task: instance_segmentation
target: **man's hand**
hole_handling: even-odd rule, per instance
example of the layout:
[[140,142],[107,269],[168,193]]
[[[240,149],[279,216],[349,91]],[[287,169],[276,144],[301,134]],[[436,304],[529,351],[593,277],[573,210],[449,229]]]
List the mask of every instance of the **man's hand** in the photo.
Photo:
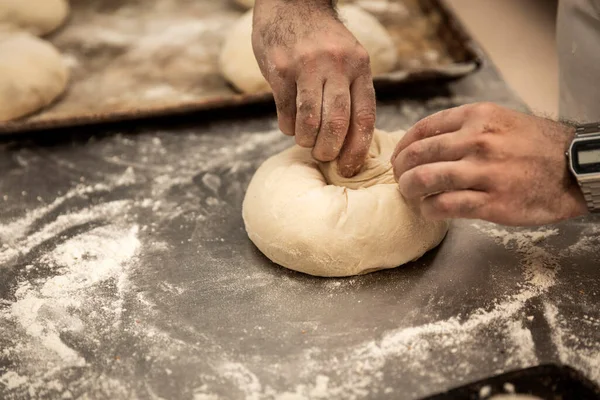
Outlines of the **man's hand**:
[[277,108],[280,129],[287,135],[295,135],[297,145],[312,149],[313,157],[320,161],[331,161],[339,157],[338,163],[341,175],[351,177],[359,171],[368,153],[375,125],[375,99],[368,53],[338,19],[330,0],[257,0],[254,13],[253,48],[263,74],[272,88]]
[[575,129],[556,122],[524,114],[487,103],[479,103],[442,111],[422,120],[411,128],[399,143],[392,157],[394,171],[401,193],[407,198],[419,202],[423,215],[432,219],[459,218],[471,218],[482,219],[506,225],[539,225],[551,223],[585,214],[587,210],[583,196],[577,184],[570,174],[565,154]]

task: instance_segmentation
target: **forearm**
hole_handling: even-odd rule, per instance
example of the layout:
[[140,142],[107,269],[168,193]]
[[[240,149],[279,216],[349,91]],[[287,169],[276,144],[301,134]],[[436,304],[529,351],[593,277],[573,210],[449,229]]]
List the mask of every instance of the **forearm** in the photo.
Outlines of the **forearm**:
[[255,15],[255,19],[264,20],[268,19],[268,16],[277,16],[268,23],[270,23],[285,22],[281,21],[291,14],[298,16],[299,15],[310,20],[310,16],[315,14],[324,13],[335,15],[335,6],[338,0],[256,0],[254,9]]
[[289,46],[296,41],[297,36],[326,29],[327,23],[332,20],[338,20],[337,13],[334,4],[338,0],[256,0],[254,10],[253,35],[257,35],[261,38],[260,43],[269,47],[285,44]]

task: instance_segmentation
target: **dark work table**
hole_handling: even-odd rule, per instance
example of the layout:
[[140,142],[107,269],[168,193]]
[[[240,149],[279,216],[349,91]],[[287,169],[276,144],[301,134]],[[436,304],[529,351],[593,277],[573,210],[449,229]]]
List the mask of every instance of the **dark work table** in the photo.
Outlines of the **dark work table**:
[[[535,229],[512,229],[478,221],[455,220],[443,244],[416,262],[394,269],[346,279],[322,279],[295,273],[272,264],[253,247],[244,230],[240,211],[245,189],[254,171],[267,157],[289,146],[292,142],[277,131],[274,114],[259,107],[111,126],[69,129],[3,138],[0,150],[0,398],[187,399],[415,399],[499,373],[546,363],[568,364],[600,384],[600,225],[587,218]],[[434,111],[470,102],[491,101],[524,111],[523,105],[512,93],[490,65],[459,82],[398,88],[395,96],[384,94],[378,104],[378,128],[390,130],[405,128]]]

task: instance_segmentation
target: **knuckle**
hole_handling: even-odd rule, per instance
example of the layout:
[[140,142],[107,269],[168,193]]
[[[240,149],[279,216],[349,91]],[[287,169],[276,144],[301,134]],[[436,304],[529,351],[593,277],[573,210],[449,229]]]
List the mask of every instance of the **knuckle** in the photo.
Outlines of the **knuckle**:
[[404,155],[406,164],[409,169],[417,165],[418,165],[420,159],[421,153],[421,146],[417,141],[404,150]]
[[450,190],[455,188],[457,179],[456,180],[456,176],[452,173],[444,173],[439,176],[441,187],[445,189],[446,190]]
[[481,102],[470,105],[468,109],[468,113],[472,115],[477,116],[483,117],[484,116],[488,116],[496,112],[498,108],[496,104],[489,102]]
[[316,93],[314,91],[308,90],[303,89],[299,94],[298,110],[299,114],[308,115],[316,113],[317,107],[317,103],[313,100],[316,96]]
[[348,53],[346,48],[336,43],[329,43],[325,45],[323,49],[323,53],[326,57],[335,59],[344,58],[347,54]]
[[326,125],[327,130],[336,136],[342,136],[346,134],[348,128],[349,122],[348,124],[348,119],[340,116],[334,116],[327,121],[325,125]]
[[436,214],[440,216],[445,216],[452,215],[455,207],[454,203],[449,200],[449,197],[441,195],[436,195],[433,201],[434,208],[437,212]]
[[412,131],[415,138],[417,140],[423,139],[427,137],[428,128],[429,124],[427,118],[418,122],[412,127]]
[[323,162],[327,162],[332,161],[337,157],[337,153],[332,149],[325,150],[319,147],[315,147],[312,152],[312,156],[317,160]]
[[332,103],[333,111],[335,112],[342,113],[348,115],[350,112],[350,100],[348,95],[346,94],[341,94],[339,93],[334,95]]
[[314,48],[315,47],[310,47],[299,50],[297,54],[297,59],[304,64],[307,63],[311,63],[317,59],[317,53]]
[[370,129],[375,126],[376,118],[376,114],[374,110],[370,109],[364,109],[356,111],[355,120],[357,125],[361,128],[365,128]]
[[427,169],[427,168],[422,167],[424,168],[419,168],[414,171],[413,175],[413,179],[416,185],[421,188],[426,188],[430,186],[432,178],[431,175]]
[[287,56],[275,54],[272,59],[272,64],[275,71],[278,76],[283,77],[288,76],[293,69],[292,64]]
[[310,50],[303,51],[298,55],[296,57],[297,65],[301,66],[301,71],[298,71],[304,74],[309,75],[313,75],[317,73],[319,67],[318,56],[314,50],[310,49]]
[[370,56],[366,49],[363,47],[359,45],[356,50],[355,54],[355,58],[359,66],[360,67],[365,68],[363,67],[368,67],[370,64]]
[[303,118],[302,117],[299,121],[300,123],[300,127],[302,131],[311,133],[313,132],[317,132],[320,126],[320,120],[314,116],[307,116]]

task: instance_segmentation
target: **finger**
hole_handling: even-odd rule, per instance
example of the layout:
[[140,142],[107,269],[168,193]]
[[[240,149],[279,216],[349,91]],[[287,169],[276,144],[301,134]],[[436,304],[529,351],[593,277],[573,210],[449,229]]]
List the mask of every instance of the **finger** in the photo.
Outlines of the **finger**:
[[285,134],[292,137],[295,133],[296,105],[296,83],[294,79],[276,77],[271,83],[272,88],[277,110],[278,121],[280,130]]
[[490,203],[489,194],[483,191],[467,190],[446,192],[430,196],[422,200],[421,205],[421,213],[425,218],[433,220],[440,220],[452,218],[483,219],[488,219]]
[[482,189],[485,178],[480,169],[472,163],[464,161],[457,162],[441,162],[423,165],[412,169],[401,175],[398,182],[400,191],[403,196],[408,199],[415,199],[447,191],[452,191],[470,189]]
[[345,177],[351,177],[358,173],[362,166],[368,154],[374,131],[376,116],[376,107],[375,92],[373,87],[372,78],[370,73],[358,78],[354,81],[350,89],[351,99],[351,113],[349,130],[342,148],[338,162],[338,166],[340,174]]
[[323,94],[323,99],[322,120],[315,146],[312,153],[314,158],[319,161],[325,162],[334,160],[338,157],[348,131],[350,116],[351,101],[350,96],[349,83],[342,79],[332,79],[325,83]]
[[406,172],[418,166],[426,164],[447,161],[458,161],[468,153],[467,146],[460,131],[449,134],[436,136],[423,139],[412,143],[398,154],[393,162],[394,175],[396,180]]
[[392,156],[392,161],[396,158],[399,153],[415,141],[442,134],[457,131],[462,127],[465,117],[465,106],[462,106],[441,111],[427,117],[421,120],[411,127],[399,141]]
[[300,146],[310,148],[315,146],[321,122],[323,90],[323,81],[312,76],[303,77],[298,80],[297,87],[297,96],[296,103],[297,111],[295,126],[296,143]]

